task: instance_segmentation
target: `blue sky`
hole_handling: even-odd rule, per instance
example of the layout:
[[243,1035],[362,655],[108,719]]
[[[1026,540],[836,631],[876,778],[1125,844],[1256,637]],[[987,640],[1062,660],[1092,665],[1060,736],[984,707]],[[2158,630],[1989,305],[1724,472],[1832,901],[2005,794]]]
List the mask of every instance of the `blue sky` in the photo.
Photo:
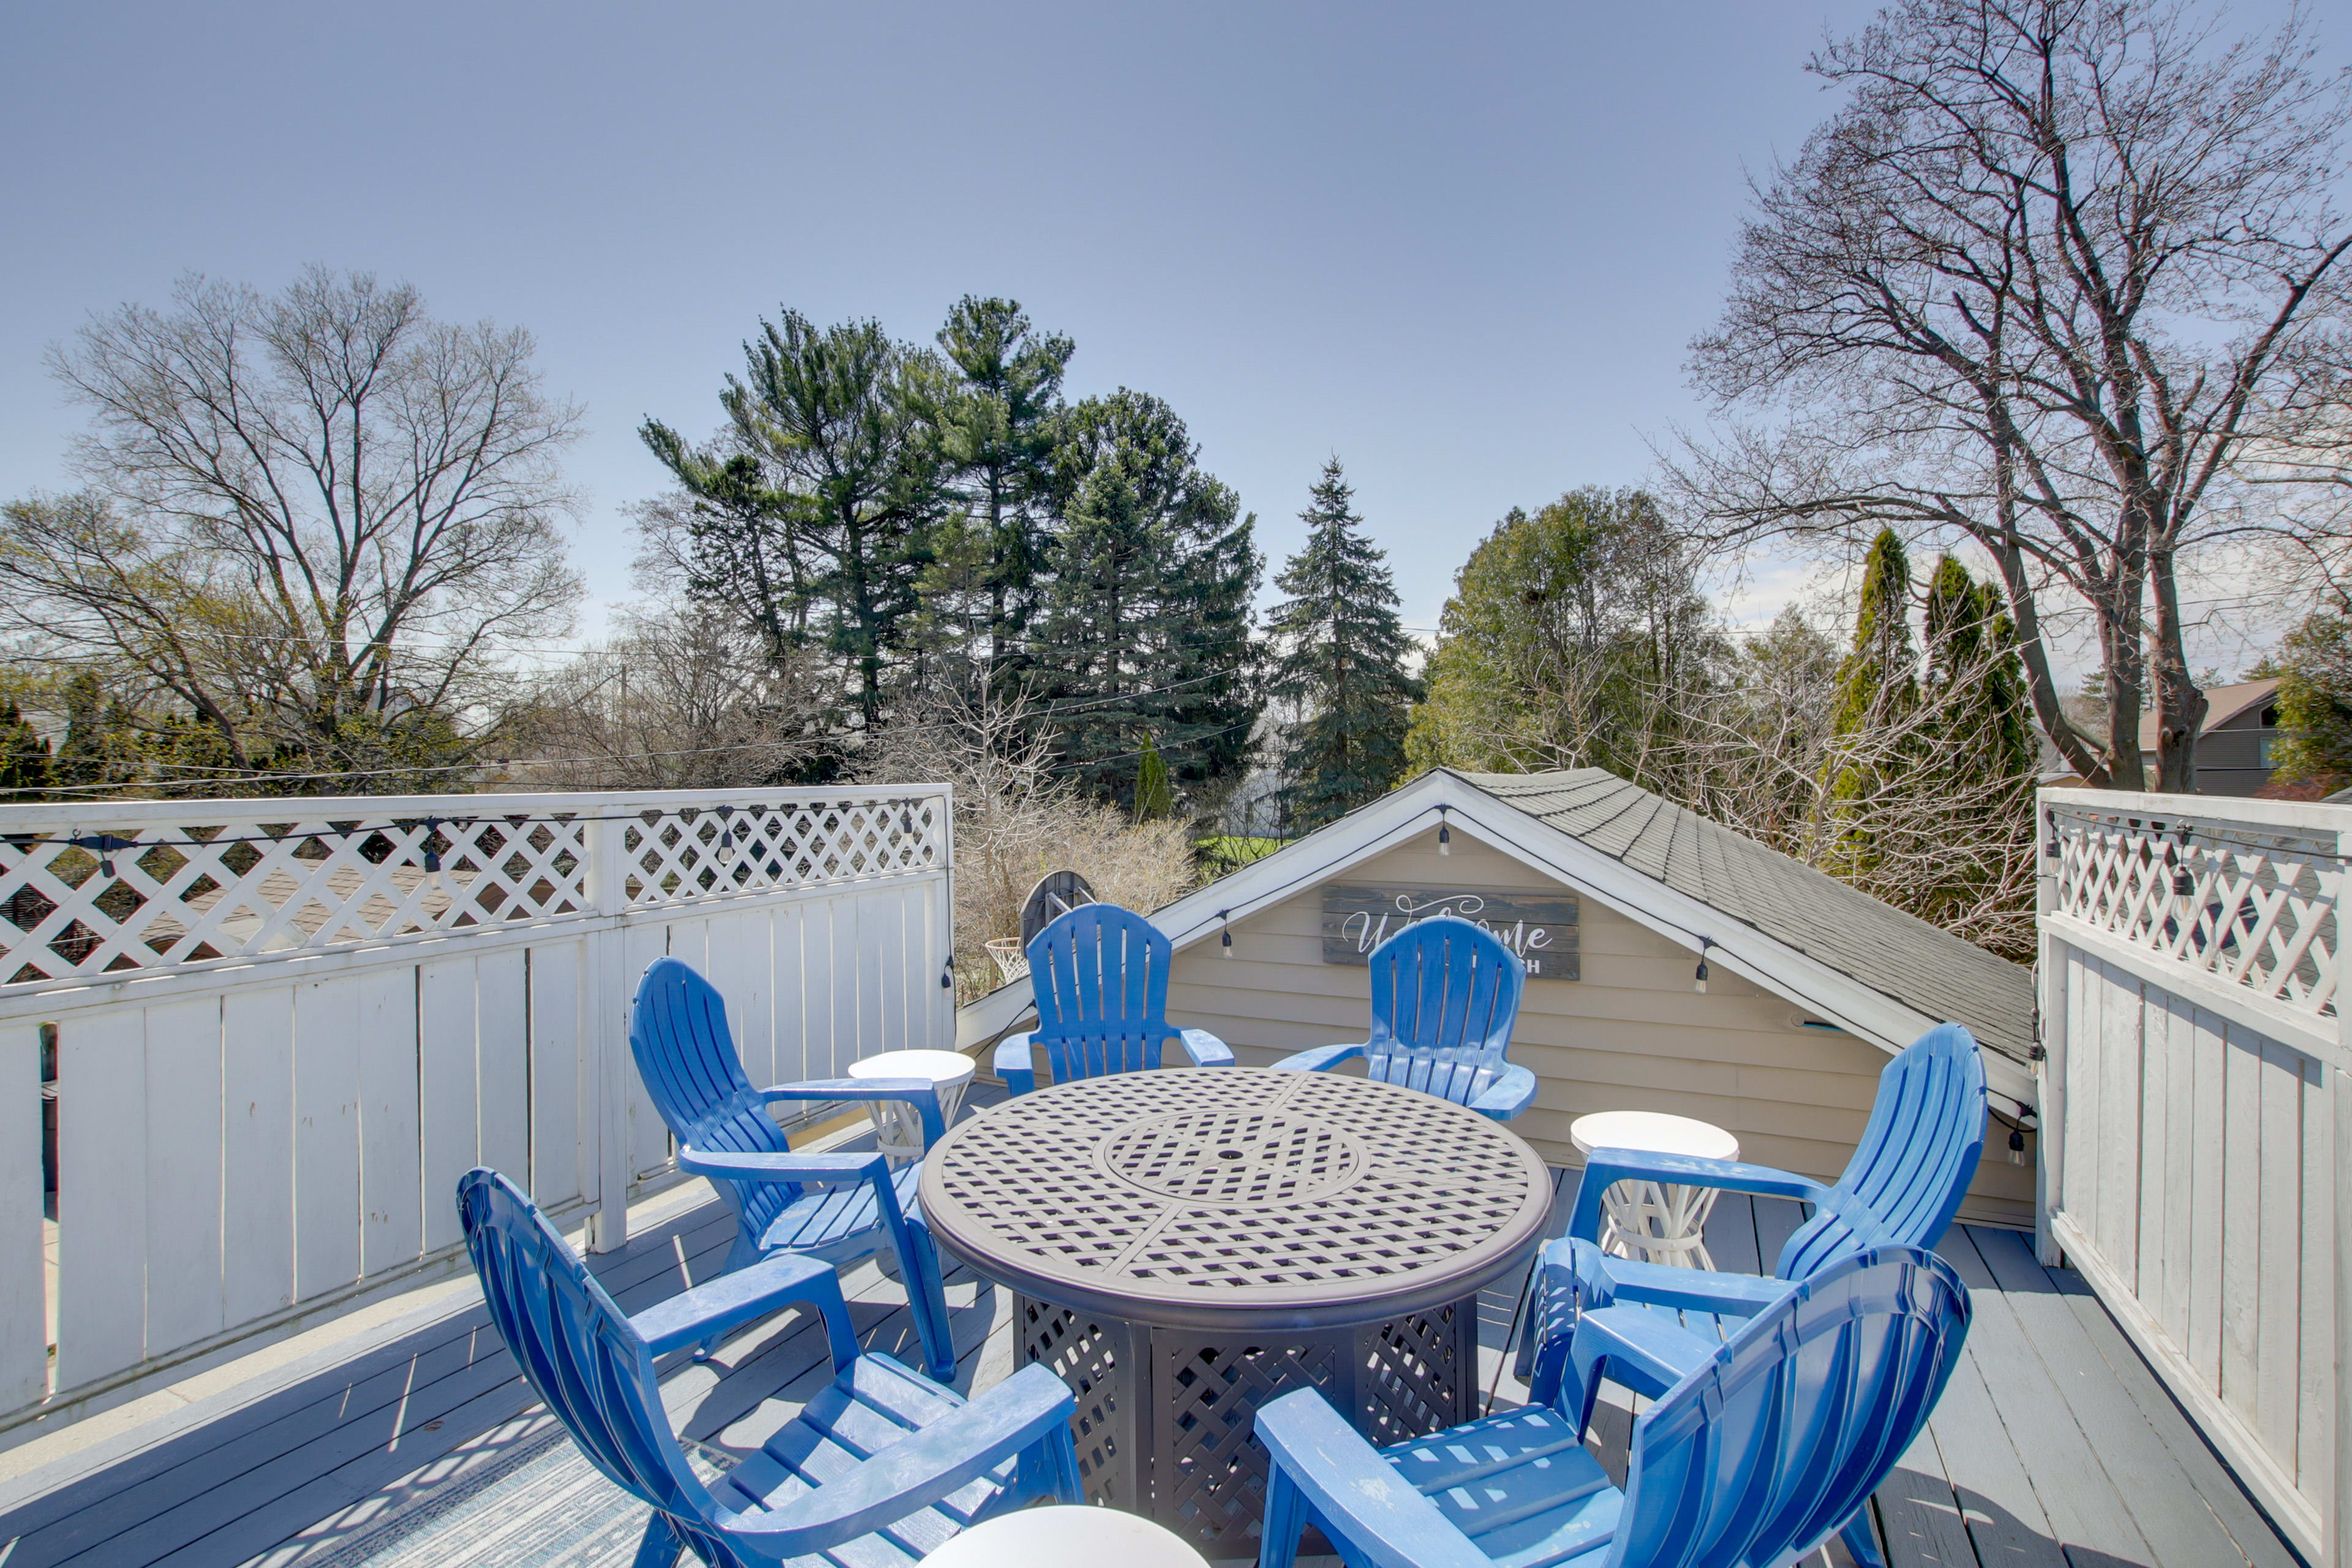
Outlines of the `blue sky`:
[[[567,465],[589,502],[574,547],[600,605],[632,596],[625,507],[661,486],[633,430],[646,413],[699,435],[716,424],[715,392],[761,317],[789,304],[821,321],[874,315],[899,336],[925,341],[962,292],[1007,294],[1077,342],[1074,393],[1131,385],[1165,396],[1190,425],[1210,468],[1239,489],[1276,563],[1299,539],[1296,516],[1326,455],[1342,457],[1415,626],[1433,626],[1456,566],[1499,514],[1581,484],[1639,482],[1654,439],[1705,414],[1684,383],[1685,343],[1713,318],[1749,170],[1794,147],[1831,102],[1800,67],[1823,29],[1858,26],[1872,5],[1815,3],[1486,6],[764,5],[33,6],[0,13],[1,141],[0,496],[66,483],[65,440],[79,425],[38,363],[93,310],[164,298],[191,269],[275,288],[310,260],[413,281],[438,314],[530,327],[551,388],[586,405],[588,432]],[[1768,573],[1750,588],[1750,608],[1788,592],[1798,574]]]

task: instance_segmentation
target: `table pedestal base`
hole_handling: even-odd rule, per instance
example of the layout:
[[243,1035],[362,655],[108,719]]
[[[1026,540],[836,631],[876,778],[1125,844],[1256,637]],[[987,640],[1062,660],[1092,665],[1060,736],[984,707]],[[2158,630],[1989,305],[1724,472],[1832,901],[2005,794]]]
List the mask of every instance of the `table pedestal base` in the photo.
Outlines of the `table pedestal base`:
[[1475,1295],[1429,1310],[1382,1323],[1291,1331],[1203,1332],[1078,1314],[1043,1300],[1015,1296],[1020,1365],[1043,1361],[1063,1378],[1077,1399],[1072,1426],[1088,1500],[1153,1518],[1214,1557],[1255,1556],[1266,1480],[1265,1453],[1250,1437],[1257,1407],[1295,1388],[1316,1386],[1377,1447],[1473,1419],[1478,1397]]

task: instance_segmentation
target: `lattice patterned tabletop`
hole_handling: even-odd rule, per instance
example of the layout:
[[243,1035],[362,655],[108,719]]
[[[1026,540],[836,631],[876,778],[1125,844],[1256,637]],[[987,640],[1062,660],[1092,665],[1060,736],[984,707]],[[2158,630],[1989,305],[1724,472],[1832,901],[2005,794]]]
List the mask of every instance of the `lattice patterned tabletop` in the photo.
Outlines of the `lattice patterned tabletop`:
[[1171,1327],[1303,1329],[1381,1320],[1463,1298],[1516,1262],[1540,1234],[1551,1197],[1547,1168],[1525,1142],[1490,1120],[1422,1092],[1338,1075],[1226,1068],[1124,1074],[1057,1085],[1006,1102],[951,1131],[926,1158],[919,1202],[936,1237],[985,1275],[1025,1293],[1086,1310]]

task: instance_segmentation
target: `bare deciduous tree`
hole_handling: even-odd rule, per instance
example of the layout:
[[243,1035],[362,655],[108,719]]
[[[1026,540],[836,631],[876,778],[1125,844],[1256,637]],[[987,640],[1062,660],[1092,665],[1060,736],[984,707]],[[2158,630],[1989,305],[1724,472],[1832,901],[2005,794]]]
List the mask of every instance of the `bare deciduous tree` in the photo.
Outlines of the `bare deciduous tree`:
[[755,633],[717,606],[656,605],[620,614],[618,637],[541,680],[507,725],[514,751],[531,759],[532,779],[562,789],[753,788],[793,781],[812,763],[831,753],[818,721],[820,708],[807,675],[812,659],[789,655],[780,670]]
[[[2184,5],[2118,0],[1901,0],[1859,36],[1820,51],[1811,68],[1850,98],[1756,194],[1721,326],[1696,344],[1696,379],[1725,405],[1767,409],[1767,426],[1685,447],[1667,466],[1717,537],[1897,529],[1976,541],[1995,563],[2020,636],[2036,717],[2068,764],[2097,784],[2142,788],[2139,714],[2153,685],[2162,789],[2189,789],[2203,706],[2186,659],[2179,573],[2201,549],[2294,525],[2276,505],[2251,505],[2242,467],[2342,343],[2341,265],[2352,231],[2333,201],[2347,109],[2341,79],[2314,76],[2299,16],[2265,39],[2225,46],[2207,15]],[[2088,733],[2067,713],[2043,639],[2047,616],[2076,603],[2094,617],[2105,679],[2105,733]]]
[[1031,888],[1047,871],[1068,868],[1084,874],[1102,900],[1145,912],[1187,892],[1198,878],[1186,825],[1176,820],[1132,824],[1124,814],[1080,797],[1066,770],[1056,770],[1052,736],[1029,696],[994,682],[973,680],[938,688],[879,733],[860,761],[859,776],[867,783],[946,782],[952,785],[955,814],[955,950],[960,1001],[984,993],[999,983],[984,945],[990,939],[1019,936],[1021,909]]
[[131,305],[97,319],[50,354],[51,370],[94,417],[76,453],[85,494],[9,506],[0,537],[0,628],[34,631],[59,653],[152,681],[212,727],[234,769],[364,767],[373,757],[364,742],[406,708],[451,717],[485,696],[483,684],[509,644],[564,628],[579,592],[555,521],[572,506],[555,459],[577,431],[578,412],[542,395],[527,331],[433,321],[415,289],[314,268],[277,296],[196,278],[182,282],[169,312]]

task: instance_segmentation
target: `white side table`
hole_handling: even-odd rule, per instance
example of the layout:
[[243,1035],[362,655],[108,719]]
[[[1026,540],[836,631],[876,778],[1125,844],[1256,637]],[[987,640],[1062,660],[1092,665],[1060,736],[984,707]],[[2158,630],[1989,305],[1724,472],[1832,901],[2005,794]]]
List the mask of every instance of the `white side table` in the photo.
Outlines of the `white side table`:
[[[913,1079],[931,1080],[939,1091],[943,1123],[952,1123],[976,1068],[973,1059],[958,1052],[940,1050],[907,1050],[883,1053],[852,1062],[847,1075],[856,1079]],[[919,1110],[908,1102],[885,1100],[876,1106],[877,1147],[897,1165],[919,1160],[924,1152],[923,1131]]]
[[925,1568],[1207,1568],[1206,1560],[1174,1532],[1151,1521],[1104,1506],[1040,1506],[1003,1514],[963,1531],[923,1558]]
[[[1615,1182],[1602,1196],[1604,1221],[1601,1240],[1602,1250],[1639,1261],[1715,1269],[1704,1242],[1704,1226],[1717,1198],[1718,1189],[1645,1181]],[[1580,1117],[1570,1126],[1571,1142],[1584,1155],[1604,1147],[1724,1160],[1737,1160],[1740,1149],[1737,1139],[1725,1130],[1695,1119],[1644,1111],[1607,1111]]]

